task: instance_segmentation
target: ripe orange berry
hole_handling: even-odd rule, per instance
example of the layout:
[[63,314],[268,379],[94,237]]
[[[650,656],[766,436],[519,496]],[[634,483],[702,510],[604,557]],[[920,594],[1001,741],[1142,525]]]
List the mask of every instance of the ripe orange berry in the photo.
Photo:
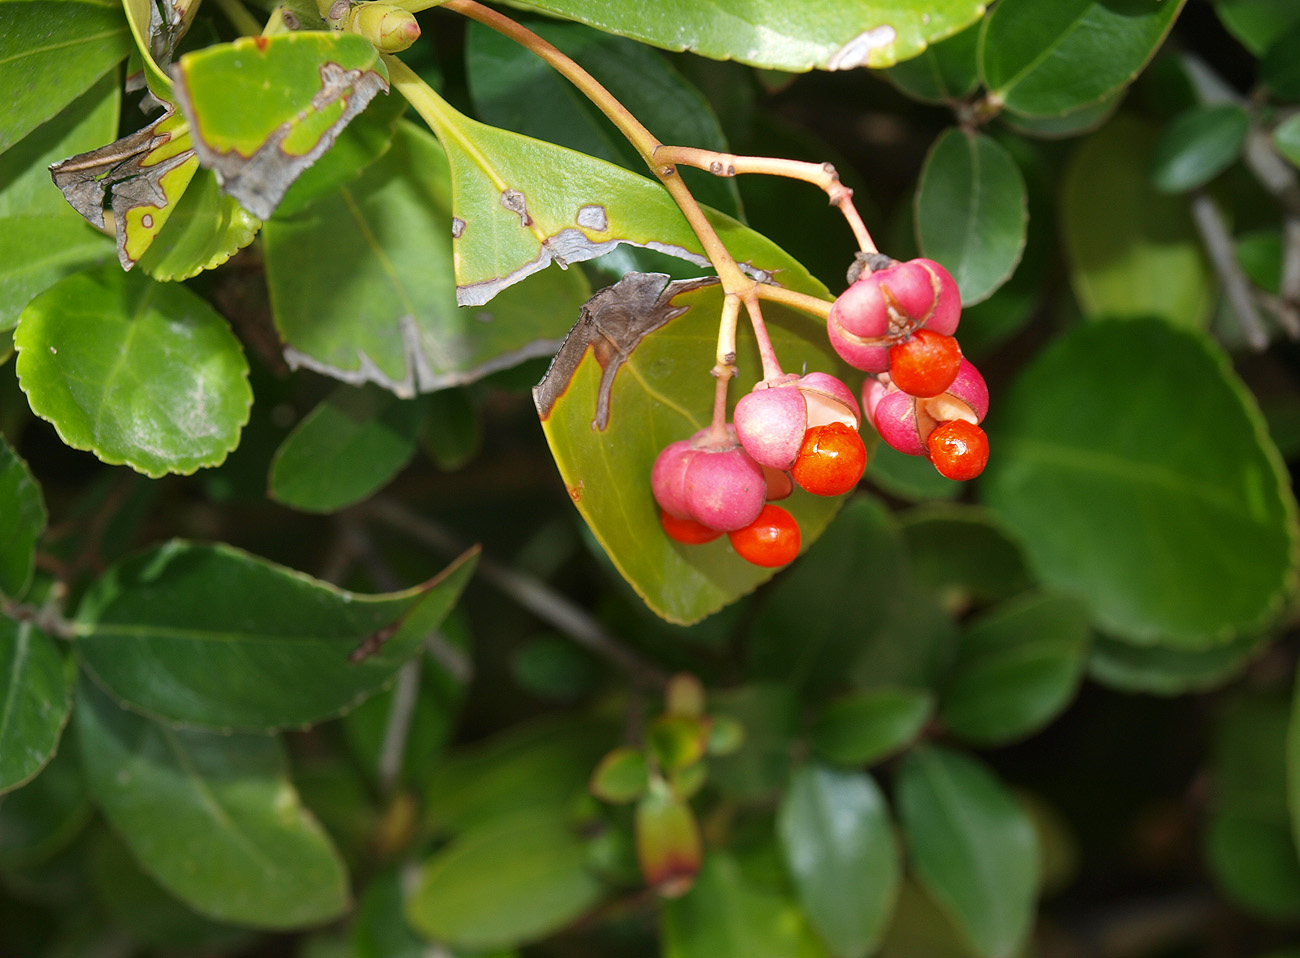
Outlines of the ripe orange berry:
[[962,360],[960,346],[953,337],[922,328],[917,330],[908,338],[889,348],[889,374],[892,381],[901,391],[918,398],[927,398],[941,395],[956,379]]
[[765,505],[758,518],[747,527],[728,533],[729,540],[737,553],[743,558],[756,565],[770,568],[785,565],[798,556],[800,545],[800,530],[794,518],[784,509],[769,503]]
[[853,489],[862,477],[866,463],[865,446],[857,430],[841,422],[833,422],[813,427],[806,430],[800,451],[791,469],[791,474],[800,487],[813,494],[823,496],[841,495]]
[[672,539],[677,542],[690,545],[707,543],[721,536],[721,531],[713,529],[691,518],[678,518],[673,516],[661,509],[660,514],[661,524],[666,534]]
[[989,447],[986,435],[980,427],[965,420],[951,420],[940,424],[931,433],[927,441],[931,461],[939,472],[949,479],[960,480],[973,479],[983,471],[989,457]]

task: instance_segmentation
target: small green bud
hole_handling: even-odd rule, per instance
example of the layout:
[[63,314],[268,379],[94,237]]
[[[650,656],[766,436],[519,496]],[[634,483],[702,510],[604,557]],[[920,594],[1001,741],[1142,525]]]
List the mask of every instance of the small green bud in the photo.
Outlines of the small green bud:
[[389,54],[400,52],[410,47],[420,35],[420,28],[413,14],[401,8],[377,0],[354,7],[348,30],[367,38],[380,53]]

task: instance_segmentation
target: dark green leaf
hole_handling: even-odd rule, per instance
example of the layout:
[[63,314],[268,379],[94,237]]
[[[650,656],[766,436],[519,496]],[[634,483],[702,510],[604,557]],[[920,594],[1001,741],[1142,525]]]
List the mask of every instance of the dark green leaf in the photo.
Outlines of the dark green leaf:
[[878,443],[866,474],[867,479],[886,493],[907,501],[941,500],[954,498],[960,494],[963,484],[946,478],[939,473],[926,458],[903,454],[884,443]]
[[1290,0],[1215,0],[1215,10],[1226,29],[1256,57],[1262,56],[1275,40],[1285,33],[1294,24],[1300,21],[1300,9]]
[[0,435],[0,595],[15,597],[22,595],[30,584],[34,568],[36,545],[45,528],[47,516],[41,489],[26,464]]
[[798,906],[784,894],[767,889],[748,879],[728,852],[717,850],[708,852],[693,889],[681,898],[668,903],[663,910],[661,922],[664,958],[826,958],[827,953],[809,928]]
[[977,507],[935,504],[914,509],[904,515],[901,530],[910,556],[912,576],[960,609],[973,601],[983,602],[1007,598],[1028,588],[1031,582],[1018,546],[994,515]]
[[957,101],[974,94],[979,82],[977,56],[977,44],[980,33],[979,27],[973,26],[949,38],[929,46],[918,56],[890,68],[884,74],[887,78],[911,97],[928,102],[940,103]]
[[29,622],[17,622],[5,617],[0,617],[0,703],[0,794],[15,788],[34,778],[54,755],[71,706],[72,668],[51,639]]
[[42,215],[0,218],[0,330],[14,328],[24,308],[33,298],[64,277],[88,267],[114,259],[114,242],[77,218],[73,217]]
[[370,883],[360,900],[352,927],[351,942],[355,958],[428,958],[429,950],[427,943],[418,938],[406,923],[404,912],[404,900],[399,872],[393,870],[382,873]]
[[1026,736],[1055,717],[1071,701],[1081,681],[1090,635],[1086,614],[1076,601],[1047,595],[1035,595],[1000,605],[968,628],[959,646],[959,656],[951,679],[941,698],[940,718],[953,733],[979,744],[997,744]]
[[333,512],[364,499],[386,485],[413,457],[424,411],[420,402],[398,400],[392,393],[370,384],[359,389],[346,386],[338,387],[299,422],[277,450],[270,469],[269,492],[272,497],[297,509],[314,512]]
[[345,711],[389,681],[453,606],[474,568],[474,557],[459,560],[436,578],[406,591],[374,596],[350,593],[229,547],[175,542],[118,563],[91,588],[76,613],[78,644],[84,664],[113,695],[148,713],[199,727],[269,729],[307,724]]
[[64,729],[61,749],[36,778],[25,786],[0,797],[0,867],[7,870],[30,868],[47,862],[76,838],[94,812],[87,796],[75,744],[75,728]]
[[599,902],[603,886],[587,868],[585,846],[567,825],[562,808],[526,811],[485,822],[464,833],[426,861],[406,908],[407,919],[420,934],[449,945],[477,950],[509,947],[543,938],[572,922]]
[[740,749],[728,755],[714,757],[709,760],[710,782],[724,793],[753,803],[772,798],[788,781],[793,741],[797,723],[797,705],[789,689],[774,683],[742,686],[710,696],[710,708],[738,719],[744,728],[744,740]]
[[127,465],[154,478],[169,472],[187,473],[220,463],[235,446],[252,402],[243,350],[220,315],[196,295],[180,285],[160,285],[143,276],[110,265],[63,279],[27,305],[15,335],[18,377],[35,414],[52,422],[65,444],[94,452],[104,462]]
[[494,301],[490,308],[457,309],[453,274],[452,227],[446,156],[430,134],[403,121],[387,154],[370,165],[360,178],[294,215],[270,221],[265,230],[268,281],[276,324],[287,343],[289,361],[356,385],[372,381],[403,397],[467,382],[532,357],[552,355],[589,290],[579,270],[549,271]]
[[900,688],[878,688],[840,699],[826,706],[814,721],[809,731],[810,744],[823,757],[838,764],[854,766],[871,765],[906,747],[918,736],[933,711],[934,698],[928,691]]
[[286,773],[286,759],[279,739],[260,735],[234,735],[180,730],[157,724],[115,706],[104,694],[83,682],[75,709],[82,756],[90,788],[102,812],[122,837],[141,866],[167,890],[201,913],[230,923],[269,928],[295,928],[337,918],[348,906],[347,876],[338,852],[315,820],[302,807]]
[[[1056,342],[1023,372],[989,423],[994,454],[982,483],[986,502],[1020,538],[1035,572],[1048,584],[1083,598],[1095,623],[1120,638],[1187,651],[1223,644],[1275,613],[1294,572],[1296,506],[1284,471],[1256,406],[1215,346],[1200,336],[1153,321],[1113,321],[1082,325]],[[1089,389],[1088,402],[1079,402],[1080,383],[1108,385]]]
[[429,394],[427,401],[427,412],[422,440],[423,448],[441,470],[453,471],[467,464],[478,453],[483,437],[478,413],[467,391],[462,388],[450,388]]
[[920,53],[928,43],[945,37],[976,21],[985,7],[974,0],[931,0],[923,9],[905,0],[801,0],[797,5],[781,0],[722,0],[704,5],[688,0],[668,0],[653,8],[637,4],[610,4],[605,0],[529,0],[528,7],[581,22],[672,51],[688,50],[713,59],[732,59],[754,66],[800,72],[812,69],[849,69],[863,66],[886,67]]
[[1028,116],[1059,116],[1104,99],[1131,82],[1160,45],[1182,7],[1184,0],[1061,0],[1045,6],[1035,0],[1001,0],[985,22],[980,48],[980,70],[990,95],[1013,112]]
[[955,752],[930,747],[913,750],[904,761],[898,781],[898,807],[913,869],[917,879],[986,958],[1008,958],[1016,954],[1028,934],[1034,909],[1038,850],[1032,823],[1015,798],[995,776],[976,760]]
[[1294,25],[1270,44],[1260,64],[1260,78],[1275,96],[1283,100],[1292,101],[1300,99],[1300,23]]
[[1250,117],[1245,108],[1234,104],[1197,106],[1179,115],[1164,130],[1150,159],[1150,176],[1157,190],[1163,193],[1180,193],[1203,186],[1236,161],[1241,152],[1250,128]]
[[1300,915],[1300,865],[1289,829],[1284,824],[1262,821],[1230,811],[1213,815],[1205,834],[1205,853],[1214,877],[1230,898],[1254,912],[1274,921],[1293,920]]
[[599,670],[592,658],[569,639],[558,636],[540,636],[530,641],[516,652],[510,662],[511,675],[520,687],[542,698],[560,702],[571,701],[590,691],[599,675]]
[[1213,282],[1184,199],[1156,194],[1145,173],[1157,138],[1155,130],[1136,118],[1124,114],[1078,146],[1066,168],[1061,207],[1062,224],[1074,290],[1085,313],[1095,316],[1158,316],[1175,325],[1202,328],[1213,307]]
[[0,85],[10,95],[0,120],[0,153],[60,111],[126,56],[133,46],[128,27],[120,5],[99,0],[32,0],[0,4]]
[[988,137],[951,127],[934,142],[926,158],[915,200],[916,229],[921,252],[948,268],[957,282],[964,306],[984,301],[1011,276],[1020,261],[1025,244],[1028,213],[1026,187],[1018,166],[1004,148]]
[[1005,112],[1000,117],[1002,122],[1016,132],[1035,138],[1051,140],[1068,138],[1092,132],[1108,121],[1114,114],[1123,100],[1124,91],[1120,91],[1097,103],[1092,104],[1059,116],[1037,117],[1027,117]]
[[1097,636],[1091,648],[1088,664],[1088,675],[1097,682],[1120,691],[1172,696],[1215,688],[1236,678],[1254,658],[1258,657],[1268,645],[1268,635],[1248,635],[1221,646],[1198,651],[1183,651],[1153,646],[1143,647],[1104,636]]
[[861,958],[873,952],[885,932],[901,879],[899,853],[885,799],[875,781],[865,773],[808,765],[795,774],[778,813],[778,834],[797,897],[809,921],[838,958]]

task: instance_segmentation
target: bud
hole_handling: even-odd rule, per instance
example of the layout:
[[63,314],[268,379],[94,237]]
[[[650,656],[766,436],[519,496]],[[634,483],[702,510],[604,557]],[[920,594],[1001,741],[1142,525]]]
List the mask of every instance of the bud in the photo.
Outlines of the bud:
[[364,37],[371,42],[380,53],[393,54],[406,50],[419,38],[421,30],[413,14],[393,5],[376,0],[354,8],[348,30]]

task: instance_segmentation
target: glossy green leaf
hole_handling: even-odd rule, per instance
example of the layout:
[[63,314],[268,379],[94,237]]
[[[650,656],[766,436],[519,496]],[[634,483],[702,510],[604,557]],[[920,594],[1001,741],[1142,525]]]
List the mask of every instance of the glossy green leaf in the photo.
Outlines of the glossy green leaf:
[[8,149],[39,125],[54,116],[128,54],[133,43],[120,5],[97,0],[29,0],[0,4],[0,83],[10,94],[0,121],[0,153]]
[[691,891],[681,898],[666,904],[661,916],[662,958],[827,958],[827,952],[813,934],[796,903],[784,894],[762,886],[746,876],[728,851],[710,850]]
[[885,492],[905,501],[945,500],[954,498],[961,494],[963,483],[948,479],[937,472],[926,458],[903,454],[884,443],[878,443],[866,474],[867,480]]
[[1076,601],[1048,595],[1034,595],[996,607],[967,628],[959,646],[959,657],[941,699],[940,719],[954,734],[979,744],[998,744],[1026,736],[1054,718],[1074,697],[1082,677],[1090,636],[1086,613]]
[[950,128],[937,138],[926,157],[915,201],[916,230],[922,253],[947,267],[957,282],[964,306],[985,300],[1010,277],[1019,263],[1025,246],[1028,214],[1026,187],[1018,166],[1004,148],[987,136]]
[[[1084,325],[1063,336],[1028,367],[998,405],[998,415],[988,420],[994,455],[982,480],[983,499],[1018,536],[1037,575],[1046,583],[1083,599],[1094,621],[1106,631],[1131,641],[1189,651],[1226,643],[1274,614],[1294,575],[1296,507],[1286,475],[1256,407],[1216,346],[1200,336],[1154,321],[1112,321]],[[1078,402],[1077,383],[1108,383],[1108,388],[1090,390],[1088,403]]]
[[518,724],[490,738],[456,750],[434,769],[426,795],[426,809],[434,829],[467,830],[531,809],[568,807],[575,795],[583,793],[598,761],[619,741],[618,727],[589,716],[578,715],[560,719]]
[[0,794],[24,784],[37,775],[54,754],[71,706],[72,668],[51,639],[29,622],[17,622],[0,616],[0,676],[4,677],[0,691]]
[[346,591],[224,545],[208,546],[176,541],[118,563],[91,588],[77,610],[76,627],[82,663],[111,693],[139,710],[171,720],[204,727],[258,729],[299,726],[340,713],[386,684],[452,608],[474,569],[474,556],[463,557],[434,579],[402,592],[370,596]]
[[851,500],[820,541],[771,589],[756,618],[749,641],[751,675],[782,682],[812,701],[844,685],[850,668],[865,646],[877,640],[889,617],[882,612],[889,607],[906,572],[897,523],[881,501],[863,494]]
[[35,414],[52,422],[65,444],[93,452],[106,463],[125,464],[154,478],[169,472],[187,473],[222,462],[236,443],[252,402],[243,350],[221,316],[191,291],[177,285],[162,285],[110,265],[63,279],[27,305],[15,335],[19,381]]
[[1179,115],[1165,129],[1156,145],[1150,160],[1150,177],[1157,190],[1163,193],[1180,193],[1203,186],[1236,161],[1244,145],[1250,126],[1250,117],[1245,108],[1235,104],[1222,104],[1195,107]]
[[908,95],[925,102],[940,103],[959,101],[974,93],[979,84],[977,50],[980,28],[973,26],[938,43],[931,44],[917,56],[888,69],[884,75]]
[[36,545],[45,528],[47,516],[41,489],[26,464],[0,435],[0,595],[19,597],[30,584],[34,568]]
[[[451,170],[454,253],[458,303],[481,306],[510,286],[554,263],[563,267],[604,255],[623,243],[645,247],[707,267],[702,246],[668,193],[655,181],[612,164],[555,145],[482,124],[459,113],[425,87],[410,70],[393,61],[394,84],[431,125],[446,151]],[[781,284],[818,294],[822,287],[772,242],[721,213],[711,212],[708,217],[737,262],[756,275],[763,271],[778,275]],[[563,178],[550,175],[551,170],[565,170]]]
[[406,908],[407,921],[422,935],[458,947],[480,950],[507,947],[538,940],[568,925],[597,904],[602,895],[602,885],[587,868],[585,846],[568,825],[561,809],[530,810],[484,823],[468,831],[426,860]]
[[1300,114],[1296,114],[1281,123],[1274,129],[1272,137],[1275,149],[1294,166],[1300,167]]
[[909,753],[899,773],[897,803],[912,867],[917,879],[985,958],[1012,958],[1029,933],[1036,895],[1038,850],[1034,829],[1025,811],[998,778],[972,757],[928,746]]
[[26,305],[36,296],[66,276],[113,259],[114,253],[112,240],[73,217],[41,215],[0,218],[0,331],[13,328]]
[[222,189],[258,219],[268,220],[296,177],[327,151],[341,131],[387,85],[375,47],[358,34],[303,31],[264,37],[241,37],[232,43],[214,45],[181,57],[174,70],[176,97],[193,131],[193,145],[203,165],[213,171]]
[[1290,0],[1215,0],[1214,5],[1217,14],[1224,27],[1255,56],[1262,56],[1271,45],[1293,25],[1300,22],[1300,9]]
[[8,149],[0,153],[0,217],[37,216],[69,216],[69,206],[51,180],[48,166],[69,156],[92,149],[116,137],[121,102],[120,83],[114,72],[104,77],[55,116]]
[[121,709],[102,693],[83,682],[75,710],[82,760],[91,791],[100,809],[149,875],[196,911],[222,921],[264,928],[291,928],[317,924],[339,916],[348,906],[348,882],[344,865],[330,839],[302,805],[287,776],[286,758],[279,739],[260,735],[234,735],[174,729]]
[[265,249],[272,306],[277,326],[288,345],[288,360],[353,384],[374,382],[403,397],[464,383],[530,358],[553,354],[589,289],[579,270],[551,271],[532,279],[525,288],[508,291],[486,308],[457,309],[447,159],[434,137],[410,124],[401,123],[389,151],[356,180],[294,215],[272,220],[265,230]]
[[793,4],[779,0],[723,0],[703,6],[690,0],[669,0],[655,8],[634,4],[610,4],[603,0],[529,0],[523,5],[673,51],[687,50],[713,59],[731,59],[754,66],[799,73],[813,68],[834,70],[862,67],[883,68],[918,54],[930,43],[948,36],[981,17],[986,6],[976,0],[931,0],[923,9],[904,0],[851,0],[847,2],[808,0]]
[[1135,117],[1121,116],[1078,146],[1066,168],[1061,214],[1072,285],[1085,313],[1095,316],[1157,316],[1175,325],[1202,328],[1213,306],[1213,283],[1185,201],[1178,197],[1157,195],[1145,174],[1158,134]]
[[709,759],[710,782],[722,793],[744,801],[761,803],[773,799],[788,782],[798,715],[796,700],[787,687],[776,683],[754,683],[710,695],[710,709],[736,718],[744,728],[744,740],[739,750],[727,755],[713,757]]
[[[669,283],[663,274],[633,274],[592,298],[534,396],[550,447],[569,495],[618,570],[654,612],[671,622],[692,623],[747,593],[772,576],[775,570],[750,564],[734,552],[725,536],[703,545],[680,545],[663,534],[649,481],[653,461],[665,446],[706,426],[713,406],[714,380],[709,374],[722,302],[720,286],[710,280]],[[770,303],[762,310],[775,348],[787,369],[840,370],[820,322]],[[799,490],[781,503],[800,525],[804,549],[816,540],[841,504],[839,500],[814,497]],[[752,336],[739,336],[738,367],[756,371],[761,368]]]
[[413,456],[424,410],[418,402],[399,400],[391,393],[374,386],[359,388],[339,386],[298,423],[276,452],[269,478],[269,492],[274,499],[299,509],[316,512],[331,512],[367,498],[394,477]]
[[1242,673],[1248,664],[1268,647],[1268,635],[1248,635],[1224,645],[1197,651],[1184,651],[1152,646],[1144,647],[1104,636],[1097,636],[1091,648],[1087,666],[1089,677],[1100,684],[1122,691],[1171,696],[1212,689],[1230,682]]
[[815,751],[830,762],[849,766],[872,765],[907,746],[919,735],[934,710],[934,697],[927,691],[903,688],[878,688],[844,697],[827,705],[814,720],[809,730],[809,741]]
[[7,871],[37,867],[49,861],[68,846],[81,832],[94,813],[87,796],[75,743],[75,727],[65,727],[60,749],[35,779],[22,787],[0,796],[0,867]]
[[156,279],[164,281],[179,281],[224,264],[234,253],[251,244],[262,224],[231,197],[221,193],[213,174],[200,170],[189,182],[182,195],[175,199],[168,217],[138,262],[141,269]]
[[861,958],[874,952],[888,924],[901,878],[899,852],[885,798],[875,780],[863,772],[836,770],[810,763],[796,773],[777,813],[777,832],[798,900],[809,922],[838,958]]
[[1035,0],[1002,0],[985,21],[980,46],[980,72],[991,96],[1015,113],[1030,116],[1059,116],[1105,99],[1134,79],[1163,41],[1185,0],[1058,0],[1046,7]]
[[1058,116],[1027,117],[1009,113],[1001,113],[1000,120],[1011,129],[1026,136],[1049,140],[1063,139],[1078,136],[1095,131],[1113,116],[1123,100],[1125,91],[1121,90],[1101,101]]
[[1260,63],[1260,78],[1274,96],[1290,103],[1300,99],[1300,34],[1300,24],[1295,24],[1271,43]]
[[1009,597],[1028,588],[1031,581],[1018,545],[994,515],[981,508],[961,505],[932,504],[911,510],[902,517],[901,531],[910,556],[912,576],[961,608],[972,601],[990,601]]
[[[477,23],[470,24],[466,42],[466,67],[477,116],[487,123],[621,165],[644,175],[645,163],[623,135],[584,97],[574,95],[573,87],[541,59],[512,40]],[[724,152],[729,150],[722,128],[708,101],[660,54],[639,43],[572,23],[540,19],[529,22],[529,27],[583,67],[663,142]],[[739,215],[739,195],[736,179],[714,176],[704,171],[681,168],[680,173],[698,201],[732,215]]]

